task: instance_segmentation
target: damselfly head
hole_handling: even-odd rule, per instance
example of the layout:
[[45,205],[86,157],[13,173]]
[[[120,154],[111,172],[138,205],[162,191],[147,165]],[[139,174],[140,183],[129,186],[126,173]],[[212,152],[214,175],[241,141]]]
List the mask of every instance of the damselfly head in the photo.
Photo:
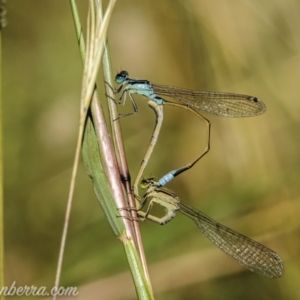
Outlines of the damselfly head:
[[127,73],[129,72],[122,70],[124,71],[119,72],[115,77],[115,82],[119,84],[123,83],[127,79],[129,74]]
[[143,179],[140,183],[140,185],[142,189],[146,189],[152,186],[156,186],[157,182],[157,179],[154,177],[148,177],[150,178]]

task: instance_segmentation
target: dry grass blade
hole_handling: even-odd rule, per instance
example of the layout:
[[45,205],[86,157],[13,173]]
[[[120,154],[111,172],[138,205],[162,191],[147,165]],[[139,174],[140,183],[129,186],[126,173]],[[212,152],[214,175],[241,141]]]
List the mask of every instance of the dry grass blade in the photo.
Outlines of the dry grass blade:
[[[59,258],[55,282],[55,287],[58,287],[59,283],[63,259],[64,250],[65,246],[71,209],[77,171],[80,154],[85,122],[93,91],[94,91],[96,77],[99,67],[101,56],[102,55],[108,26],[113,8],[116,1],[114,0],[110,1],[102,23],[96,17],[95,3],[91,0],[90,4],[88,22],[88,41],[95,41],[95,45],[88,43],[87,53],[87,57],[84,69],[84,73],[82,87],[79,129],[74,161],[69,192],[64,225],[60,249]],[[55,295],[52,299],[56,299]],[[91,38],[95,36],[98,38]]]

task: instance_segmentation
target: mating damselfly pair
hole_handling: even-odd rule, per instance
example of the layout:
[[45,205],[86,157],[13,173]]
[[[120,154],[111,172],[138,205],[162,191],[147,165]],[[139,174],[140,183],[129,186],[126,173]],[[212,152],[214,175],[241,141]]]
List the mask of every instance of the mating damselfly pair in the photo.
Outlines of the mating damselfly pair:
[[[115,94],[121,93],[116,103],[121,104],[125,104],[127,94],[132,102],[134,111],[128,115],[138,112],[138,107],[132,95],[133,94],[139,94],[149,99],[148,104],[154,111],[156,115],[156,123],[147,152],[142,162],[136,178],[133,185],[133,189],[136,196],[140,201],[138,213],[141,218],[146,218],[162,225],[170,221],[175,215],[175,211],[179,211],[193,220],[204,234],[218,247],[248,269],[259,274],[272,278],[282,277],[283,273],[283,263],[279,256],[272,250],[250,239],[215,221],[201,212],[183,204],[175,194],[163,188],[169,182],[175,177],[194,166],[210,149],[210,124],[209,120],[202,116],[200,112],[205,112],[219,116],[226,117],[248,117],[260,115],[265,112],[266,108],[264,103],[256,97],[240,94],[231,93],[196,91],[174,87],[154,84],[146,80],[130,79],[127,71],[122,71],[116,75],[115,80],[120,86],[115,90],[113,90]],[[203,121],[207,128],[207,146],[192,162],[180,168],[175,169],[169,172],[160,179],[149,178],[142,181],[141,183],[147,190],[143,197],[139,199],[138,192],[138,185],[141,179],[150,157],[156,144],[163,120],[163,107],[165,105],[185,108],[192,112]],[[166,209],[166,214],[161,219],[150,214],[153,205],[158,204]],[[147,203],[148,205],[146,212],[141,210]],[[165,96],[169,97],[175,101],[165,100]]]

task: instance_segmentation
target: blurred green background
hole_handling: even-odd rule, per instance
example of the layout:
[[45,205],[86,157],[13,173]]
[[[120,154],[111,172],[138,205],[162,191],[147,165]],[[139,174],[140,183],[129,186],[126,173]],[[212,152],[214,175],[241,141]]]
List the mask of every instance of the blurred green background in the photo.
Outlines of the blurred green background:
[[[291,0],[283,1],[173,1],[130,0],[117,2],[109,29],[109,40],[114,71],[127,70],[132,78],[147,79],[156,83],[201,90],[227,91],[257,96],[267,104],[267,113],[258,117],[243,119],[229,119],[206,115],[212,123],[211,151],[191,170],[168,185],[186,203],[202,211],[222,223],[272,248],[284,259],[286,273],[281,279],[271,280],[252,273],[239,266],[208,241],[190,220],[180,215],[164,227],[145,221],[141,227],[156,299],[300,299],[300,229],[299,140],[300,102],[299,90],[300,68],[300,2]],[[5,168],[5,266],[6,286],[16,281],[17,285],[53,286],[77,134],[82,68],[68,1],[24,1],[8,1],[8,26],[3,32],[3,101]],[[122,245],[113,234],[94,195],[92,185],[81,162],[77,183],[63,268],[61,286],[79,286],[79,299],[136,299]],[[145,175],[161,176],[170,170],[190,162],[205,145],[205,126],[188,112],[166,107],[165,120],[159,142]],[[121,120],[131,174],[134,178],[147,147],[154,123],[154,115],[143,98],[135,96],[140,112],[136,115]],[[80,1],[79,6],[84,27],[86,22],[87,3]],[[119,111],[130,111],[132,105],[128,102]],[[105,93],[99,79],[100,96]]]

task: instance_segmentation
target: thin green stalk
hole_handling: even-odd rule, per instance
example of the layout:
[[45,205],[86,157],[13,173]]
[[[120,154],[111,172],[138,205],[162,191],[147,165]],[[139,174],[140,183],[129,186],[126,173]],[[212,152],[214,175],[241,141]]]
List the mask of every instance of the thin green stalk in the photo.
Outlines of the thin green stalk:
[[[4,287],[4,215],[3,211],[4,207],[3,190],[4,190],[3,183],[4,185],[3,174],[3,131],[2,104],[2,29],[7,25],[6,16],[6,1],[2,0],[0,4],[0,287]],[[0,299],[4,300],[4,295],[1,294]]]
[[[2,108],[2,65],[1,61],[2,55],[2,35],[0,30],[0,64],[1,62],[0,71],[0,287],[4,287],[4,226],[3,211],[4,207],[3,194],[3,161],[3,130],[2,125],[3,127]],[[4,299],[4,297],[2,294],[0,300]]]

